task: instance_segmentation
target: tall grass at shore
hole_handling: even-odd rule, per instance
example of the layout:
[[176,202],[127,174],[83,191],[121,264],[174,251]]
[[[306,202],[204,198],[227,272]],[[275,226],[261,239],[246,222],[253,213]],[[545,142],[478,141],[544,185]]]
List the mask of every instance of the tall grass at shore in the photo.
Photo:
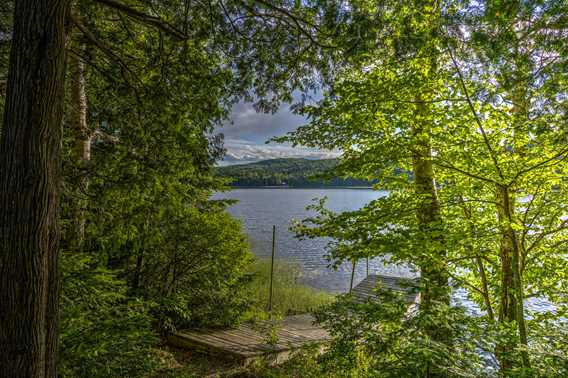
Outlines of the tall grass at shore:
[[[300,282],[301,274],[300,268],[296,265],[292,263],[279,260],[276,260],[274,265],[273,286],[273,315],[282,316],[309,312],[315,309],[331,302],[334,296],[330,293],[312,288]],[[258,260],[251,268],[251,273],[254,277],[249,285],[249,294],[255,305],[245,316],[246,320],[267,318],[267,311],[269,296],[270,272],[270,260]]]

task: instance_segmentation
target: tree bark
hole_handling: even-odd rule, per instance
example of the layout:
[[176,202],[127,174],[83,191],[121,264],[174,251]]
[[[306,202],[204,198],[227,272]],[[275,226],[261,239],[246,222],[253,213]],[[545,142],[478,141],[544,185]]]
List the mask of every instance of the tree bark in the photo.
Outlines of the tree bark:
[[508,211],[506,211],[504,202],[505,200],[505,194],[502,187],[497,187],[496,192],[496,202],[498,205],[498,219],[500,226],[500,232],[501,236],[500,247],[501,275],[501,289],[499,313],[499,321],[511,322],[515,320],[515,298],[512,291],[513,283],[512,257],[513,251],[513,242],[510,237],[506,224]]
[[509,188],[503,186],[502,190],[503,194],[503,205],[507,223],[506,230],[512,246],[512,256],[511,263],[513,276],[512,277],[512,286],[513,296],[515,300],[515,307],[514,311],[515,315],[520,343],[522,347],[521,355],[522,367],[530,369],[530,359],[527,351],[528,343],[527,330],[524,315],[524,290],[522,282],[522,276],[520,270],[520,249],[518,239],[515,231],[512,226],[513,220],[514,208]]
[[66,20],[69,10],[70,0],[18,0],[15,5],[14,27],[3,125],[0,143],[0,365],[0,377],[56,377],[58,334],[58,302],[59,296],[58,251],[59,235],[58,220],[60,186],[60,165],[65,66]]
[[418,99],[416,113],[413,127],[414,145],[412,161],[415,184],[415,192],[419,199],[419,203],[416,214],[418,223],[424,236],[424,247],[430,249],[428,257],[421,264],[422,287],[421,298],[421,309],[427,311],[437,303],[444,303],[449,304],[450,299],[449,295],[448,276],[443,262],[446,256],[446,252],[442,234],[439,229],[442,221],[438,196],[436,186],[432,158],[430,131],[429,123],[430,119],[429,109],[422,99]]
[[[497,187],[495,196],[497,205],[497,210],[500,232],[501,236],[499,254],[501,266],[501,283],[500,287],[501,291],[500,296],[498,320],[501,323],[510,323],[514,322],[516,318],[515,311],[516,305],[513,290],[513,273],[512,266],[513,244],[506,225],[508,212],[505,208],[505,194],[502,187]],[[514,366],[513,351],[516,346],[512,343],[501,343],[496,346],[496,355],[500,364],[500,369],[503,373],[508,371]]]

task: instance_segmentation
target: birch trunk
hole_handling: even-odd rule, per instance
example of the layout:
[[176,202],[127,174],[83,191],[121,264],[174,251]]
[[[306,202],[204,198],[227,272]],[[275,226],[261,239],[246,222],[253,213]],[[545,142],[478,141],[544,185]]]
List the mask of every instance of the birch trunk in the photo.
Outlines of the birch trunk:
[[[77,55],[70,55],[71,75],[71,126],[73,138],[72,157],[78,175],[76,190],[72,198],[72,221],[71,232],[69,236],[69,242],[71,249],[78,251],[82,250],[84,245],[86,220],[85,209],[87,205],[86,195],[89,184],[87,169],[91,156],[91,137],[87,123],[86,71],[84,62]],[[79,45],[78,50],[84,52],[84,45]]]

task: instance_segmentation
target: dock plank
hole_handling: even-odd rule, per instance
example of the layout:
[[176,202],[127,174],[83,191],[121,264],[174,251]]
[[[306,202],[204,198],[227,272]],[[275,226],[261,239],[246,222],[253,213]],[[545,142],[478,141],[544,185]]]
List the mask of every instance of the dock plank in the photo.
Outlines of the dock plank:
[[297,315],[284,318],[280,324],[276,324],[275,344],[269,344],[260,329],[270,326],[268,322],[260,323],[257,327],[245,324],[233,329],[210,329],[182,330],[171,335],[168,339],[171,344],[175,346],[198,349],[210,353],[223,354],[247,361],[254,358],[270,357],[275,362],[280,362],[288,358],[293,350],[310,343],[322,343],[328,341],[330,337],[328,332],[314,324],[314,318],[310,315]]

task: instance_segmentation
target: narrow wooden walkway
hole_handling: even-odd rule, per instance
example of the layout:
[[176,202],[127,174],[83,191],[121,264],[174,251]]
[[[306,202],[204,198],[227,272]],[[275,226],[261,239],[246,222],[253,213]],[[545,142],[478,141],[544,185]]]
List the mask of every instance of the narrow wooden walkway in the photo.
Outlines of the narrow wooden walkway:
[[207,353],[223,355],[241,360],[246,364],[258,358],[263,358],[274,364],[282,362],[288,358],[293,350],[311,343],[320,344],[330,339],[329,334],[323,329],[314,324],[314,317],[305,314],[286,317],[276,325],[273,344],[268,342],[269,336],[260,330],[268,325],[267,321],[255,326],[248,324],[244,324],[234,329],[211,329],[187,330],[179,331],[168,338],[169,343],[178,347],[196,349]]

